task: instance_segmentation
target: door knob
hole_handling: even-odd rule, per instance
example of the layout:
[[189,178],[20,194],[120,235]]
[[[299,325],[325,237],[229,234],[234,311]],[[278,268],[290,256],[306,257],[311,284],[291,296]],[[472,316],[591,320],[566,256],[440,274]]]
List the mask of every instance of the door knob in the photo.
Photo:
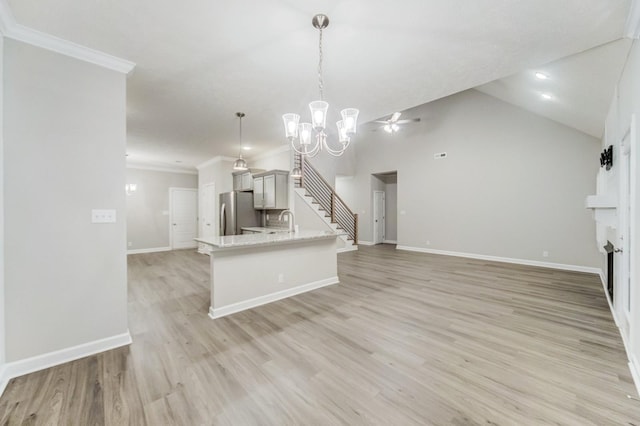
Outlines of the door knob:
[[173,226],[176,226],[178,224],[174,223],[173,222]]
[[621,253],[624,251],[621,249],[614,249],[614,252],[617,253]]

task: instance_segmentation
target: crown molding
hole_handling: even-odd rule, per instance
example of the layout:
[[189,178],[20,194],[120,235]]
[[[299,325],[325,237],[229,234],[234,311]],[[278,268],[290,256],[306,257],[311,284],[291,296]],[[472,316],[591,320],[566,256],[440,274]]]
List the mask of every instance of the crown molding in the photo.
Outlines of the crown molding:
[[235,158],[223,156],[216,156],[196,166],[196,167],[199,171],[202,168],[224,161],[234,162],[237,159]]
[[9,5],[7,0],[0,0],[0,32],[6,37],[67,56],[87,62],[122,73],[129,76],[135,67],[135,63],[53,36],[27,27],[17,23]]
[[628,16],[625,25],[624,32],[624,36],[631,39],[636,39],[640,38],[640,0],[632,0]]
[[9,31],[9,27],[16,24],[15,19],[9,5],[8,6],[7,0],[0,0],[0,32],[3,35],[7,35]]
[[199,173],[195,170],[189,170],[182,168],[176,168],[168,166],[159,166],[143,164],[131,163],[127,163],[126,166],[127,169],[132,169],[141,170],[162,172],[175,173],[180,173],[185,174],[196,175]]

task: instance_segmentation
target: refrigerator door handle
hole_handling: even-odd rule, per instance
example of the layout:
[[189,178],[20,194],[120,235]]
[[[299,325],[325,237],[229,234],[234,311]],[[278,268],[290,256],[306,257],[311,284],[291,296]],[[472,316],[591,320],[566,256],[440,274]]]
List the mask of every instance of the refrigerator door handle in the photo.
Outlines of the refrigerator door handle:
[[225,235],[226,227],[226,204],[222,203],[220,211],[220,236],[224,236]]

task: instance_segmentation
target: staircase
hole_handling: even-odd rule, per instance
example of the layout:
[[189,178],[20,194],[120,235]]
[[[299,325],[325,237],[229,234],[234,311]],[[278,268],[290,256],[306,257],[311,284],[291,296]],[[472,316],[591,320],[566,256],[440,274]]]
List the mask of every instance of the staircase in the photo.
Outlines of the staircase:
[[340,237],[344,243],[344,248],[339,249],[339,252],[357,250],[358,238],[358,216],[351,211],[346,204],[336,193],[334,189],[320,174],[310,163],[307,159],[296,153],[294,159],[295,166],[301,168],[303,177],[295,179],[295,191],[323,220],[327,225],[340,234]]

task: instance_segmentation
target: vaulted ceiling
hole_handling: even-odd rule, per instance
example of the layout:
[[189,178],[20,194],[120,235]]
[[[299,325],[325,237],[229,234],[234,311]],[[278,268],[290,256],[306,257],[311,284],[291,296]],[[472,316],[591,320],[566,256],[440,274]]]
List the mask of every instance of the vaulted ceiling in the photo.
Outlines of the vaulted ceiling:
[[[158,165],[191,167],[217,155],[236,156],[238,147],[237,110],[247,113],[243,123],[244,139],[255,155],[284,145],[281,115],[288,111],[308,115],[307,103],[317,98],[318,31],[310,25],[315,13],[326,13],[331,21],[324,34],[325,95],[335,116],[344,107],[359,107],[362,123],[530,69],[622,38],[631,0],[545,0],[527,1],[501,0],[405,0],[393,2],[382,0],[327,0],[316,2],[295,0],[175,1],[75,0],[7,0],[18,23],[134,62],[138,65],[128,81],[128,150],[131,161]],[[504,90],[487,86],[483,90],[517,104]]]

